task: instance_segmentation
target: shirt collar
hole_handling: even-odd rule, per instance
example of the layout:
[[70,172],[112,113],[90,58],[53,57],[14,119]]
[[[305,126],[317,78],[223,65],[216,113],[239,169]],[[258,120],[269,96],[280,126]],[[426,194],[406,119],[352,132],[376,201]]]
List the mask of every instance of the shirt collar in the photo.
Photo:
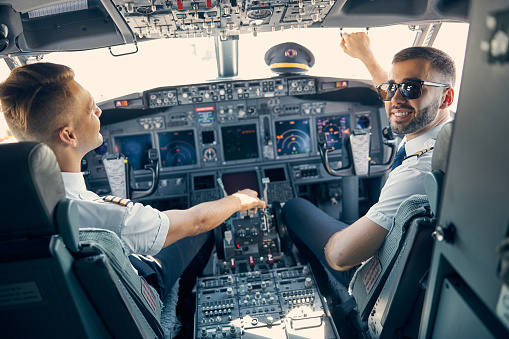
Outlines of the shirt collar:
[[437,137],[440,131],[444,125],[453,119],[450,119],[436,126],[423,134],[416,137],[409,141],[407,141],[406,137],[403,138],[403,142],[406,142],[405,148],[407,156],[414,154],[416,152],[429,148],[434,147]]
[[82,173],[68,172],[61,172],[64,184],[65,189],[66,191],[75,190],[87,190],[86,187],[83,175]]

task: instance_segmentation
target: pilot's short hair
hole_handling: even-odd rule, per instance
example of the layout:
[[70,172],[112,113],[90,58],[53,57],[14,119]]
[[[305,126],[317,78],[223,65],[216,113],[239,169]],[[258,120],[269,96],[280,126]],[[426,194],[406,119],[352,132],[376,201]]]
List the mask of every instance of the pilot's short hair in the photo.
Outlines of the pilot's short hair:
[[433,68],[437,70],[449,85],[454,86],[456,78],[456,68],[453,59],[446,53],[438,49],[431,47],[416,46],[412,47],[406,48],[395,54],[392,61],[392,64],[413,59],[422,59],[429,60]]
[[0,84],[0,100],[5,119],[13,135],[20,141],[37,141],[51,143],[57,131],[68,123],[66,112],[72,108],[74,100],[67,84],[74,79],[74,71],[70,68],[63,65],[43,62],[25,65],[13,69],[5,81]]

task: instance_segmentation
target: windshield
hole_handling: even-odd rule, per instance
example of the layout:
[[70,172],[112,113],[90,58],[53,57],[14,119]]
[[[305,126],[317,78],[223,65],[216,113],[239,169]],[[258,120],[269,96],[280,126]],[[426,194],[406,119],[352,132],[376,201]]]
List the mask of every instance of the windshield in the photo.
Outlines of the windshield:
[[[214,38],[197,38],[193,39],[160,39],[138,43],[138,53],[113,58],[108,49],[79,52],[55,53],[44,56],[44,61],[66,64],[75,70],[77,81],[90,91],[98,102],[123,95],[157,87],[204,82],[217,79],[217,71],[214,42]],[[276,44],[290,41],[299,43],[312,51],[315,57],[315,66],[309,71],[309,75],[370,79],[370,75],[360,61],[351,58],[342,52],[339,44],[340,29],[324,28],[322,29],[297,29],[266,33],[260,33],[255,37],[251,35],[241,35],[239,39],[239,69],[238,78],[246,79],[275,76],[264,62],[265,52]],[[389,65],[393,54],[401,49],[412,45],[416,34],[405,25],[380,28],[373,28],[369,30],[373,50],[382,65]],[[389,46],[386,39],[391,36],[398,36],[397,41]],[[357,31],[344,29],[344,33]]]
[[[74,69],[77,81],[90,91],[96,101],[100,102],[124,95],[158,87],[197,83],[213,80],[218,76],[213,38],[194,38],[192,39],[159,39],[139,43],[137,53],[117,57],[113,57],[107,48],[87,51],[54,53],[43,56],[42,61],[65,64]],[[315,64],[307,74],[311,75],[361,79],[371,79],[370,74],[361,62],[343,53],[339,45],[341,32],[352,33],[360,29],[346,29],[340,30],[336,28],[302,29],[295,28],[277,32],[259,33],[256,37],[252,35],[241,35],[239,39],[239,71],[238,78],[244,79],[270,77],[275,75],[264,62],[264,55],[272,46],[284,42],[297,42],[312,51],[315,57]],[[385,69],[389,69],[392,57],[398,51],[413,44],[417,33],[409,29],[407,25],[396,25],[386,27],[372,28],[368,30],[373,51],[379,62]],[[468,24],[458,23],[443,23],[434,46],[450,54],[457,63],[458,77],[456,84],[456,99],[458,94],[468,29]],[[0,140],[5,139],[8,134],[3,115],[0,119]],[[9,75],[9,69],[4,62],[0,62],[0,81]],[[125,46],[121,51],[117,48],[112,49],[115,54],[133,50],[134,46]],[[456,105],[452,105],[452,110],[456,111]]]

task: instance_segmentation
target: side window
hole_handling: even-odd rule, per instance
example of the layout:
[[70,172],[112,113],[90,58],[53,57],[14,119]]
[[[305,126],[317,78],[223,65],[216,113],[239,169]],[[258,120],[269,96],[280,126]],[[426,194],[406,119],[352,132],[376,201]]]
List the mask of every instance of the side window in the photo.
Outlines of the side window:
[[465,23],[443,23],[435,41],[433,47],[440,49],[449,54],[455,62],[457,75],[456,82],[454,87],[455,91],[455,98],[451,107],[452,112],[456,112],[459,97],[463,66],[465,56],[467,40],[468,36],[469,24]]

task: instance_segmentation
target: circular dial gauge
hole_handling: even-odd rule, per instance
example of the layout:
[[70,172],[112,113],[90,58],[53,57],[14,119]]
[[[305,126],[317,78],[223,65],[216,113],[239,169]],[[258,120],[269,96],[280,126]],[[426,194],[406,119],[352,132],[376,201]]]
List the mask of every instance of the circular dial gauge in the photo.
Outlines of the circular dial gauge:
[[213,161],[217,160],[217,153],[215,149],[216,148],[211,147],[206,149],[203,152],[203,157],[204,161]]

